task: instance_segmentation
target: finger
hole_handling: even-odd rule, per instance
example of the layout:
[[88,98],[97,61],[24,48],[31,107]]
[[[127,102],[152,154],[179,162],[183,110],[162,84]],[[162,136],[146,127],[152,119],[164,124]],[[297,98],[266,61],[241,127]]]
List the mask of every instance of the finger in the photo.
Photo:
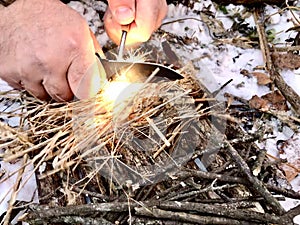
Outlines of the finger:
[[44,52],[38,51],[31,55],[30,56],[29,60],[25,59],[20,61],[21,68],[20,79],[24,89],[25,89],[39,99],[46,100],[50,98],[60,102],[72,100],[73,94],[69,86],[68,81],[66,76],[68,65],[67,60],[64,58],[57,59],[54,54],[49,53],[46,48]]
[[55,76],[51,75],[44,76],[44,79],[42,83],[44,88],[46,91],[51,97],[53,99],[59,102],[69,101],[73,99],[73,94],[67,80],[66,72],[60,72],[60,74],[55,74]]
[[44,67],[42,65],[41,61],[33,61],[24,59],[19,61],[20,65],[19,83],[21,87],[35,97],[42,100],[50,100],[51,98],[50,96],[45,89],[42,83],[43,83],[43,75],[46,71]]
[[[141,43],[147,41],[150,37],[153,31],[157,29],[160,25],[167,12],[167,5],[165,0],[158,0],[150,2],[146,0],[137,1],[136,8],[136,12],[135,19],[130,25],[130,29],[127,35],[126,45],[128,46]],[[105,29],[108,35],[114,42],[118,44],[121,36],[122,26],[115,21],[112,14],[110,10],[107,10],[104,17],[104,21]]]
[[16,89],[20,90],[23,89],[22,83],[18,74],[14,73],[5,73],[5,77],[0,71],[0,78],[3,80],[13,88]]
[[157,29],[161,23],[162,20],[165,16],[167,12],[167,6],[165,1],[160,0],[156,1],[155,5],[153,1],[147,8],[145,4],[149,4],[149,2],[145,0],[139,0],[136,6],[136,15],[134,23],[131,26],[131,28],[127,38],[128,38],[128,42],[135,39],[141,41],[139,42],[144,42],[148,40],[150,37],[153,31]]
[[33,81],[25,80],[21,82],[22,87],[28,92],[35,97],[42,100],[50,100],[51,98],[47,92],[44,88],[43,84],[42,86],[42,81]]
[[121,25],[125,25],[129,24],[133,22],[135,18],[135,0],[121,0],[123,1],[117,0],[108,0],[108,4],[109,6],[108,10],[110,10],[113,18],[115,21]]
[[75,58],[72,62],[69,68],[67,77],[72,91],[76,97],[80,99],[84,99],[89,98],[97,94],[106,81],[106,76],[103,68],[97,61],[95,54],[95,49],[91,52],[87,52]]
[[110,38],[114,43],[119,44],[121,36],[122,30],[122,25],[117,22],[113,18],[113,16],[110,10],[109,9],[105,12],[104,19],[104,25],[106,32]]
[[101,57],[102,58],[106,58],[99,43],[96,38],[94,34],[91,30],[90,28],[90,34],[93,41],[93,44],[95,49],[95,53],[98,53]]

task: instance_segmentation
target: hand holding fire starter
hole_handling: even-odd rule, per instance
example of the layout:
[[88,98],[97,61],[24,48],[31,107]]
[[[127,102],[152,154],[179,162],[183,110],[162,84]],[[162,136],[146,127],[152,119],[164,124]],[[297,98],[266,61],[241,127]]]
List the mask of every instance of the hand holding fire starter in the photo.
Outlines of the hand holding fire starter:
[[105,13],[104,20],[105,28],[107,33],[112,40],[116,43],[120,43],[120,40],[123,26],[130,24],[130,28],[127,35],[126,45],[132,45],[143,42],[147,41],[150,37],[153,31],[154,31],[160,26],[162,21],[167,13],[167,5],[166,0],[121,0],[108,0],[109,6]]

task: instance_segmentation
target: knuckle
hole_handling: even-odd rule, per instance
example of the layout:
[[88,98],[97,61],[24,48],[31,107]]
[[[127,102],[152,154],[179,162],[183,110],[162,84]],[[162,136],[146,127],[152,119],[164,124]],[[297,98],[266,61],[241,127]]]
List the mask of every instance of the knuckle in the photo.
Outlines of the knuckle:
[[70,88],[66,88],[65,86],[58,82],[52,83],[51,81],[51,83],[43,81],[43,85],[48,94],[54,99],[58,101],[67,101],[71,99],[72,98],[72,94],[69,89]]

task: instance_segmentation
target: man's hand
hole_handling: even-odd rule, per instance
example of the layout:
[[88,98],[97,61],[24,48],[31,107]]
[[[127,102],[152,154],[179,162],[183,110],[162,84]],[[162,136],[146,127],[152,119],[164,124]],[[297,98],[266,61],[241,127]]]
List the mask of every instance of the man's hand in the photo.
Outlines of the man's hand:
[[104,22],[106,31],[109,36],[115,43],[119,44],[122,30],[122,25],[126,25],[130,24],[129,33],[128,31],[127,37],[126,44],[131,45],[147,41],[150,37],[153,31],[157,29],[166,15],[167,11],[167,7],[166,0],[108,0],[109,7],[107,9],[104,18]]
[[[18,0],[7,8],[1,9],[0,24],[0,77],[16,88],[25,89],[40,99],[54,99],[58,101],[67,101],[72,99],[74,94],[80,98],[84,98],[94,94],[92,90],[94,85],[100,85],[101,78],[96,76],[100,74],[92,71],[97,70],[95,60],[95,51],[101,52],[100,47],[93,37],[86,22],[78,13],[62,3],[58,0]],[[89,67],[90,74],[86,74]],[[92,64],[96,68],[90,68]],[[94,91],[98,90],[97,86]]]

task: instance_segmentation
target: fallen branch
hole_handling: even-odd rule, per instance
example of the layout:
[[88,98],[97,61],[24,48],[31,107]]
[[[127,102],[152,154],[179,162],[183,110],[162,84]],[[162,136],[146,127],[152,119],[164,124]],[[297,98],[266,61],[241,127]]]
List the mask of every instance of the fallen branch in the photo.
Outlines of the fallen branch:
[[285,214],[285,210],[283,208],[273,195],[265,188],[263,183],[254,176],[253,175],[250,169],[247,164],[239,154],[228,141],[225,141],[225,145],[233,159],[236,163],[239,168],[245,175],[247,179],[251,185],[249,185],[249,188],[253,189],[255,192],[260,194],[270,206],[273,210],[273,211],[279,215]]
[[175,211],[176,210],[185,211],[187,212],[192,210],[206,215],[208,214],[221,216],[226,217],[233,219],[235,219],[247,221],[271,223],[281,223],[280,217],[276,216],[266,213],[260,213],[253,211],[240,209],[236,209],[229,207],[223,205],[225,204],[208,204],[188,202],[162,202],[156,206],[165,210]]
[[222,217],[217,217],[201,216],[193,214],[182,212],[176,212],[164,210],[153,207],[149,208],[140,207],[135,209],[137,215],[152,217],[162,219],[171,219],[174,221],[190,222],[200,224],[218,224],[222,225],[226,224],[235,225],[244,225],[257,224],[252,222],[250,223],[249,223],[245,221],[241,221],[233,219],[230,219]]
[[264,58],[266,70],[269,72],[271,80],[273,80],[276,86],[280,91],[282,94],[291,105],[297,114],[300,115],[300,96],[288,85],[286,83],[278,71],[275,67],[271,56],[270,49],[268,45],[265,29],[260,19],[260,15],[259,9],[256,9],[254,13],[254,17],[256,25],[259,38],[260,47]]
[[282,224],[289,224],[295,216],[299,214],[300,207],[297,207],[291,210],[283,216],[278,216],[267,213],[261,213],[250,210],[238,208],[236,204],[210,204],[190,202],[164,201],[138,201],[129,203],[125,202],[106,203],[71,206],[51,208],[43,206],[39,206],[38,209],[25,215],[21,220],[36,224],[40,224],[46,221],[72,223],[85,221],[86,225],[88,220],[91,224],[95,224],[95,222],[103,220],[102,224],[111,224],[105,221],[101,216],[104,213],[116,213],[117,216],[119,212],[129,212],[134,216],[144,216],[162,219],[168,219],[174,221],[178,221],[205,224],[259,224],[263,223]]
[[[236,177],[232,176],[224,175],[208,172],[207,172],[192,170],[187,169],[186,171],[182,171],[176,174],[177,179],[182,180],[187,179],[185,178],[193,177],[202,179],[213,180],[217,179],[219,181],[223,182],[236,184],[237,183],[247,185],[249,185],[249,182],[247,180],[240,177]],[[283,195],[283,196],[296,199],[300,199],[300,193],[294,191],[289,189],[282,188],[269,184],[265,184],[266,188],[270,191],[274,192],[274,193]],[[165,190],[169,192],[171,190]]]

